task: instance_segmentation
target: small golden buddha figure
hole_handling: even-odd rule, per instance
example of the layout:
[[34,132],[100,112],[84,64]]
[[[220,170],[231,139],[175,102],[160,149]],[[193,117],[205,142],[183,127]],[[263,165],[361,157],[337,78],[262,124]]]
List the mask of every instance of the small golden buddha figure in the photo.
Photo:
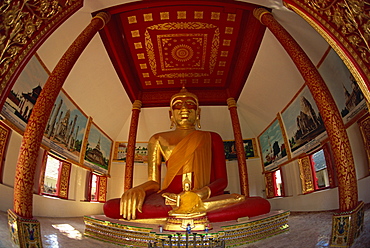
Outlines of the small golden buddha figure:
[[[186,176],[184,181],[183,188],[183,192],[180,192],[182,193],[176,195],[176,207],[168,212],[168,216],[173,216],[179,218],[187,218],[191,217],[194,218],[206,215],[206,210],[204,206],[203,202],[199,195],[191,191],[190,192],[191,187],[191,183],[187,176]],[[162,196],[171,200],[171,195],[168,193],[164,193]]]
[[[270,205],[268,201],[260,197],[245,197],[238,194],[223,194],[227,184],[227,173],[223,141],[218,133],[198,130],[200,126],[200,110],[197,96],[183,88],[180,92],[172,96],[170,103],[170,114],[171,126],[176,129],[155,134],[150,139],[148,145],[148,181],[125,192],[120,199],[110,199],[104,206],[104,212],[107,217],[115,218],[134,219],[159,218],[167,217],[171,214],[191,214],[189,212],[206,213],[208,219],[212,222],[235,220],[241,217],[249,216],[250,217],[270,212]],[[166,161],[167,171],[163,182],[161,185],[161,165],[163,160]],[[187,190],[183,190],[184,182],[184,175],[191,175],[188,179],[191,183],[185,184]],[[171,202],[175,205],[177,201],[181,202],[176,210],[164,202]],[[196,199],[195,205],[190,199]]]

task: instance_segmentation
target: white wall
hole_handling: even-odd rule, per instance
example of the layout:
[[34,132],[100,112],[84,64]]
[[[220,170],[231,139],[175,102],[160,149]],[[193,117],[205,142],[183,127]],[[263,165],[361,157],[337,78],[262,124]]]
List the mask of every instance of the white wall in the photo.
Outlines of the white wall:
[[[299,176],[299,168],[297,162],[294,161],[283,166],[282,171],[286,193],[286,197],[278,197],[269,200],[273,209],[282,209],[294,211],[317,211],[338,209],[339,200],[337,188],[323,190],[303,195],[301,192],[301,182]],[[68,217],[98,214],[102,214],[102,203],[92,203],[84,201],[85,191],[86,170],[78,166],[72,165],[69,195],[69,199],[65,200],[38,195],[34,195],[34,203],[33,212],[34,216]],[[358,182],[359,199],[366,203],[370,203],[370,195],[367,191],[370,182],[368,160],[364,147],[360,132],[357,124],[355,123],[347,129],[354,157]],[[21,136],[13,131],[11,137],[5,161],[4,172],[3,185],[0,185],[0,211],[6,211],[13,206],[13,190],[15,170],[21,141]],[[260,196],[265,197],[265,187],[261,159],[247,159],[247,167],[249,186],[249,191],[251,196]],[[107,199],[120,197],[123,191],[124,183],[125,163],[119,162],[112,162],[110,172],[110,177],[108,181],[108,188]],[[163,108],[154,111],[156,116],[161,116],[160,121],[150,122],[150,115],[142,116],[138,130],[146,130],[138,136],[140,136],[140,141],[144,141],[149,139],[151,133],[161,131],[160,124],[169,124],[167,117],[167,109]],[[227,161],[227,167],[229,183],[226,189],[232,193],[240,193],[240,187],[238,166],[237,161]],[[137,185],[147,180],[147,165],[138,163],[134,167],[134,173],[133,186]],[[229,128],[223,127],[219,127],[212,130],[223,134],[229,139],[230,132]],[[202,119],[203,126],[210,127],[215,122],[214,118]],[[163,164],[163,171],[162,176],[166,172]],[[128,140],[122,137],[118,140]],[[222,107],[217,110],[223,111]]]
[[[73,164],[71,171],[70,179],[69,198],[68,200],[34,194],[33,199],[33,215],[36,216],[64,217],[81,216],[86,215],[103,214],[102,203],[92,203],[84,201],[85,193],[86,169]],[[3,184],[0,184],[0,211],[6,211],[13,208],[14,180],[19,150],[22,139],[21,135],[20,135],[14,131],[12,131],[7,151],[5,158],[3,180]],[[41,163],[41,159],[38,159],[38,163]],[[34,180],[38,180],[37,175]],[[38,156],[42,155],[41,151]]]
[[[333,210],[339,208],[338,188],[322,190],[303,195],[299,176],[299,167],[297,161],[292,162],[282,167],[286,193],[287,197],[279,197],[269,200],[273,209],[285,209],[293,211],[310,211]],[[356,171],[356,175],[358,182],[358,190],[359,200],[369,204],[370,200],[370,194],[368,193],[368,189],[370,181],[369,170],[369,162],[365,151],[363,142],[359,128],[356,122],[347,129],[353,155]]]

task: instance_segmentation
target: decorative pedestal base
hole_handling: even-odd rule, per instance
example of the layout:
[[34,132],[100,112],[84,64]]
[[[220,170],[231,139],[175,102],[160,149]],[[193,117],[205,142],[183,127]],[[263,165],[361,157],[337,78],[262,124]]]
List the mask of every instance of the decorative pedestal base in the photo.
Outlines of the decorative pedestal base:
[[42,244],[40,228],[40,224],[38,220],[34,219],[26,219],[21,217],[16,214],[11,210],[8,210],[8,224],[11,238],[13,242],[21,248],[41,248]]
[[355,209],[351,211],[344,213],[333,214],[332,231],[330,243],[330,246],[335,247],[350,247],[363,230],[364,218],[364,202],[361,201]]
[[195,218],[184,218],[168,217],[167,220],[164,230],[173,231],[187,231],[188,225],[190,229],[192,231],[203,231],[206,229],[210,230],[211,229],[212,229],[207,217],[205,216],[201,216],[203,217]]
[[166,219],[152,219],[132,221],[117,220],[106,217],[102,215],[96,216],[84,216],[85,228],[85,235],[96,239],[125,246],[142,247],[174,247],[178,246],[185,247],[186,245],[200,247],[235,247],[240,246],[260,240],[285,232],[289,230],[288,221],[289,211],[271,211],[270,213],[254,217],[244,222],[231,221],[223,222],[211,223],[213,228],[211,231],[200,231],[189,233],[185,231],[179,232],[163,231],[163,227],[167,224]]

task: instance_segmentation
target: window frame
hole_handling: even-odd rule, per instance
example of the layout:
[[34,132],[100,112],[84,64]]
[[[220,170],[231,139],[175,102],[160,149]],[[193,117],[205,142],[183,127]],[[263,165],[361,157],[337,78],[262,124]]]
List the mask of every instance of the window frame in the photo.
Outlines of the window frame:
[[[43,159],[41,172],[40,181],[39,194],[42,195],[59,198],[62,199],[68,199],[69,193],[70,175],[71,173],[72,163],[65,160],[55,154],[50,152],[51,151],[45,151]],[[49,156],[59,161],[58,175],[56,185],[56,190],[55,194],[44,192],[45,172],[46,172],[47,162]]]
[[[282,168],[280,166],[277,170],[271,171],[267,171],[265,172],[266,190],[266,197],[269,198],[281,197],[285,197],[284,179],[283,178]],[[281,185],[281,195],[278,195],[278,190],[276,174],[277,171],[280,171]]]
[[[327,142],[321,146],[311,151],[310,153],[306,154],[298,159],[298,163],[300,168],[300,174],[302,190],[302,194],[307,194],[327,189],[334,188],[337,186],[336,175],[330,144]],[[313,160],[313,155],[321,150],[323,150],[324,157],[325,159],[329,185],[324,187],[318,187],[318,180],[316,171],[315,166]]]
[[[104,175],[101,175],[93,171],[88,171],[87,177],[86,190],[85,195],[86,193],[86,201],[93,202],[98,202],[102,203],[106,202],[107,185],[108,181],[108,177]],[[93,176],[97,176],[96,189],[97,198],[92,199],[92,192],[91,192],[93,185]]]

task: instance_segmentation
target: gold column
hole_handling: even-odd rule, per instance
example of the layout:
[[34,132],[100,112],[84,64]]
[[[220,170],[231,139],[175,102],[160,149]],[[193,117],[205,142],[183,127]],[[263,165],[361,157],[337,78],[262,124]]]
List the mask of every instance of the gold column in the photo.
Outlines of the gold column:
[[32,218],[33,195],[32,191],[37,158],[44,131],[55,101],[65,81],[73,66],[85,48],[97,32],[104,27],[109,20],[109,15],[105,13],[100,13],[92,19],[90,23],[77,38],[68,49],[58,63],[46,82],[34,107],[24,133],[20,149],[16,170],[14,189],[14,213],[25,218]]
[[232,123],[235,141],[235,147],[237,152],[238,164],[240,183],[241,194],[245,195],[245,196],[249,197],[249,188],[248,179],[247,166],[245,152],[243,143],[243,139],[241,131],[241,129],[238,117],[236,102],[234,98],[228,98],[227,100],[228,108],[230,112]]
[[254,15],[262,24],[266,25],[269,29],[279,41],[291,58],[304,79],[314,98],[319,110],[325,126],[332,148],[336,167],[338,175],[339,187],[339,207],[340,211],[346,211],[355,209],[358,204],[358,199],[357,182],[354,161],[349,141],[344,124],[333,98],[329,90],[321,76],[314,65],[299,45],[293,38],[274,18],[271,13],[264,9],[254,9]]
[[129,135],[128,142],[126,158],[125,177],[124,188],[124,192],[132,188],[133,184],[133,171],[135,152],[135,148],[137,132],[138,123],[139,119],[139,115],[141,111],[142,102],[139,100],[135,100],[133,104],[132,111],[132,115],[131,119]]

